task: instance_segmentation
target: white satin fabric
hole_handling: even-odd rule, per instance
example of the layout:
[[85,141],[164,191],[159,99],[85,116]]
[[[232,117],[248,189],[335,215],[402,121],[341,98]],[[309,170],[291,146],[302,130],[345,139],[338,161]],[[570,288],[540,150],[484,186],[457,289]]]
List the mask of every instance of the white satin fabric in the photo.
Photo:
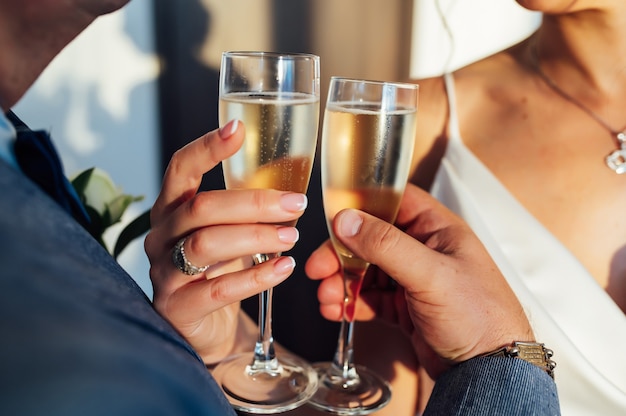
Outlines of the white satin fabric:
[[450,118],[448,127],[449,143],[431,190],[433,195],[466,220],[480,238],[504,274],[526,310],[538,340],[554,351],[556,364],[556,380],[563,416],[626,415],[626,316],[575,257],[535,218],[524,208],[462,142],[457,118],[453,76],[445,74],[450,110]]

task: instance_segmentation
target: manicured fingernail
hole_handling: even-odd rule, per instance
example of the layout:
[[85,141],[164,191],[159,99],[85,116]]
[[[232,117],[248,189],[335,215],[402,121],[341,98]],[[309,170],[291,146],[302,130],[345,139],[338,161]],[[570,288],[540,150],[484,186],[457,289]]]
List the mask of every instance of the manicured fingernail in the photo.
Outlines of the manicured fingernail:
[[225,140],[232,136],[234,134],[238,127],[239,121],[236,119],[230,121],[225,125],[221,128],[220,128],[218,133],[221,139]]
[[291,273],[295,267],[296,264],[294,258],[289,256],[280,258],[275,264],[274,267],[274,271],[278,274],[284,274]]
[[281,227],[279,228],[278,229],[278,237],[281,242],[290,243],[294,243],[298,241],[299,237],[299,233],[297,229],[293,227]]
[[282,209],[292,212],[298,212],[302,211],[306,208],[308,204],[308,200],[305,194],[293,193],[286,193],[281,196],[280,205]]
[[347,237],[352,237],[358,234],[363,223],[363,220],[359,214],[354,210],[347,210],[341,213],[338,219],[339,219],[338,230],[341,235]]

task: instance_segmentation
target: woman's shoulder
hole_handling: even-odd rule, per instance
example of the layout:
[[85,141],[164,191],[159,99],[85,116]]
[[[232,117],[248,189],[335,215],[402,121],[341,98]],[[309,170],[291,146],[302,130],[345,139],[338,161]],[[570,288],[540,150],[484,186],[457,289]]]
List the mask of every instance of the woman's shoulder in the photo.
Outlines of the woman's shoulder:
[[477,98],[500,92],[512,91],[516,85],[520,85],[524,80],[528,78],[528,66],[526,62],[525,55],[526,51],[525,42],[518,44],[472,63],[458,69],[453,74],[454,78],[455,88],[457,95],[465,99]]
[[419,86],[419,100],[417,116],[417,126],[412,167],[412,182],[425,189],[429,188],[440,160],[445,149],[445,138],[448,106],[444,81],[442,75],[428,78],[411,80]]
[[[462,67],[452,72],[454,91],[459,106],[456,106],[457,116],[461,119],[472,119],[476,113],[484,110],[490,103],[511,95],[511,87],[519,84],[523,71],[518,47],[512,47]],[[429,187],[447,145],[447,127],[450,114],[449,97],[443,74],[427,78],[411,80],[419,85],[419,96],[418,121],[413,168],[413,182],[424,188]]]
[[[510,88],[511,84],[519,80],[521,66],[515,48],[510,48],[457,69],[451,73],[455,95],[464,101],[476,99],[490,92],[500,88]],[[410,81],[419,85],[419,102],[418,119],[421,120],[420,133],[431,137],[441,133],[447,122],[449,106],[449,98],[443,74],[420,79],[414,79]]]
[[441,132],[446,123],[448,102],[445,84],[443,76],[431,77],[412,81],[419,85],[418,123],[419,125],[418,135],[431,137]]

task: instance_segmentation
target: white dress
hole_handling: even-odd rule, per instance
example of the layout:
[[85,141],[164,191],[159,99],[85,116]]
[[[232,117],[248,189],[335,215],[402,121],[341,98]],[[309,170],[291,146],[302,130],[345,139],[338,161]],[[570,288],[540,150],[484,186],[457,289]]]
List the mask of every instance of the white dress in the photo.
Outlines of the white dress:
[[446,74],[445,79],[450,109],[450,118],[448,128],[449,140],[445,154],[432,186],[431,193],[451,209],[464,218],[480,238],[504,274],[526,310],[538,340],[554,351],[556,364],[556,381],[563,416],[626,415],[626,316],[577,259],[535,218],[530,214],[463,143],[458,124],[453,76]]

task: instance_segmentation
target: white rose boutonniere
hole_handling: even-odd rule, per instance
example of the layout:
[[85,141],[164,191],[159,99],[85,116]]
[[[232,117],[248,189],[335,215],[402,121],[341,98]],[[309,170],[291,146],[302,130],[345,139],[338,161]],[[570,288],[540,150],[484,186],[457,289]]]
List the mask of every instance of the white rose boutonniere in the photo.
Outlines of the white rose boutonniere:
[[116,258],[131,241],[148,231],[150,227],[149,218],[149,209],[126,226],[120,233],[113,249],[109,249],[103,239],[104,232],[113,225],[120,222],[125,211],[133,203],[143,200],[144,196],[136,196],[124,194],[121,188],[117,187],[106,172],[97,168],[90,168],[76,175],[71,182],[91,219],[90,233]]

